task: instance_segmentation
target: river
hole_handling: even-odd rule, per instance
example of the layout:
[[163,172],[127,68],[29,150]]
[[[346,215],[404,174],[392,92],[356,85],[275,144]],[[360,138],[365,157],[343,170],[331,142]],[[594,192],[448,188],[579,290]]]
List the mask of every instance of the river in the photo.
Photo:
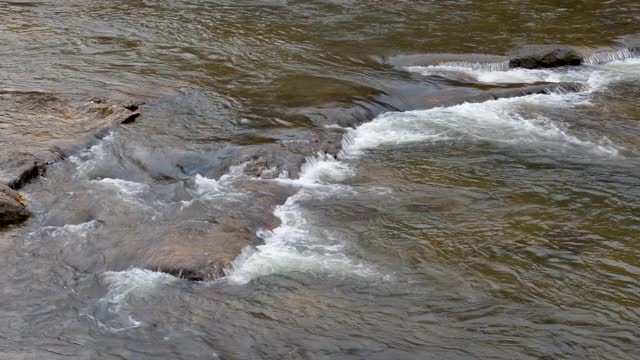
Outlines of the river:
[[[636,1],[547,1],[169,0],[58,0],[0,1],[0,131],[36,139],[50,138],[48,118],[66,101],[96,97],[145,103],[136,122],[112,127],[47,167],[46,173],[21,188],[34,215],[25,224],[0,229],[0,359],[638,359],[640,353],[640,58],[631,55],[577,66],[530,70],[452,63],[438,65],[406,64],[407,54],[504,54],[526,44],[558,44],[597,48],[640,31],[640,4]],[[259,240],[248,247],[231,241],[211,251],[234,252],[221,277],[196,279],[154,270],[147,250],[161,244],[172,256],[213,230]],[[559,91],[416,109],[412,93],[424,100],[434,96],[561,81],[581,84],[581,91]],[[276,173],[261,180],[247,174],[260,163],[259,174]],[[16,143],[0,138],[0,149],[10,149]],[[339,146],[335,156],[322,152]]]

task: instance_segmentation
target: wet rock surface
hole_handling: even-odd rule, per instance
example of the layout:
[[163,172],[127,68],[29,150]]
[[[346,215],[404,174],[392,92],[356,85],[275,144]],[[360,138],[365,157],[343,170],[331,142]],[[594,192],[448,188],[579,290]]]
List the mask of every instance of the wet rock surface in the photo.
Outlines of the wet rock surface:
[[[217,151],[217,155],[209,159],[219,158],[216,165],[204,173],[213,178],[222,178],[234,167],[240,167],[245,179],[236,184],[237,188],[250,197],[242,199],[230,208],[218,208],[198,221],[184,221],[173,226],[165,227],[149,240],[142,242],[150,244],[139,249],[133,263],[148,269],[161,271],[192,280],[209,280],[223,276],[224,272],[245,248],[258,244],[262,240],[255,234],[261,230],[269,230],[279,225],[279,219],[273,216],[273,210],[296,190],[283,186],[273,179],[283,176],[296,178],[305,159],[318,153],[339,154],[344,129],[323,126],[314,128],[300,127],[283,127],[260,132],[261,142],[254,144],[236,145],[232,139]],[[482,102],[488,100],[554,92],[573,92],[585,90],[581,84],[563,83],[499,86],[488,86],[484,88],[464,88],[444,90],[431,86],[405,84],[392,94],[379,94],[371,97],[368,102],[357,102],[351,107],[337,109],[333,107],[295,108],[292,113],[296,116],[306,116],[311,123],[354,126],[359,119],[352,114],[361,114],[360,122],[366,122],[385,111],[399,111],[449,106],[470,102]]]
[[[43,153],[25,153],[6,160],[14,162],[10,169],[21,169],[21,176],[14,176],[13,185],[18,187],[43,171],[45,164],[71,154],[88,164],[78,168],[62,163],[50,175],[61,187],[42,198],[44,227],[75,224],[90,246],[68,250],[67,261],[76,269],[104,268],[123,269],[135,267],[161,271],[192,280],[208,280],[221,277],[245,248],[261,243],[259,232],[277,227],[281,222],[272,212],[297,190],[276,180],[283,177],[297,178],[306,158],[320,154],[338,155],[346,129],[371,120],[383,112],[423,109],[555,91],[581,91],[580,86],[571,83],[494,85],[477,83],[471,80],[463,86],[452,86],[455,82],[404,73],[386,92],[375,92],[369,87],[316,79],[318,84],[329,87],[317,92],[327,94],[313,106],[300,106],[308,100],[292,100],[286,113],[273,113],[280,119],[277,126],[270,125],[267,129],[253,119],[243,123],[243,106],[238,100],[197,88],[184,89],[174,95],[142,105],[134,104],[115,105],[99,99],[72,106],[54,97],[41,100],[54,109],[66,109],[65,121],[55,116],[51,118],[56,141],[34,142]],[[129,123],[139,115],[138,110],[145,112],[145,120],[120,127],[108,141],[93,142],[96,148],[83,152],[77,149],[114,124]],[[71,213],[68,208],[83,209]]]
[[583,58],[589,54],[589,50],[583,49],[578,47],[566,46],[544,45],[531,45],[520,48],[509,55],[509,65],[512,67],[518,67],[530,69],[543,68],[549,68],[565,66],[575,66],[581,64]]
[[14,188],[20,188],[31,179],[44,173],[46,165],[53,163],[86,146],[102,135],[106,129],[116,124],[133,122],[139,115],[136,104],[119,105],[102,99],[83,101],[66,100],[53,94],[34,92],[0,91],[0,104],[4,110],[0,117],[0,144],[3,148],[0,158],[0,182]]
[[162,234],[162,240],[156,245],[142,251],[142,267],[171,274],[175,276],[192,280],[211,280],[222,276],[223,272],[238,255],[244,247],[257,242],[256,235],[247,229],[235,228],[228,226],[203,222],[198,223],[182,224]]
[[502,66],[503,70],[508,64],[509,58],[505,56],[484,54],[414,54],[410,55],[405,55],[395,56],[389,59],[389,63],[394,66],[400,68],[416,66],[452,65],[451,66],[459,65],[484,64],[495,64],[496,68]]
[[[600,64],[615,60],[620,60],[630,57],[640,56],[640,35],[627,35],[614,40],[609,46],[597,47],[587,47],[564,45],[527,45],[516,49],[505,55],[473,54],[445,54],[441,53],[401,55],[392,57],[388,60],[389,64],[399,69],[404,69],[416,66],[422,67],[437,66],[466,67],[479,70],[503,71],[512,68],[539,69],[552,68],[567,66],[577,66],[583,64]],[[459,82],[472,81],[473,79],[457,73]]]
[[0,183],[0,226],[22,222],[27,219],[30,215],[26,208],[26,204],[23,196],[10,188]]

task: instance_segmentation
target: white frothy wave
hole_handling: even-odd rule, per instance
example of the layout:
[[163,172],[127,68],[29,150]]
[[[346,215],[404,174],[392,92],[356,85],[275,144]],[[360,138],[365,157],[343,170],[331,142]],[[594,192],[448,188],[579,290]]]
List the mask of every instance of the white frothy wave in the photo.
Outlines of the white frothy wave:
[[105,296],[99,299],[96,303],[96,311],[95,315],[83,314],[95,321],[98,326],[110,332],[119,332],[139,327],[144,323],[135,319],[132,314],[128,301],[133,297],[142,297],[147,296],[158,286],[164,284],[169,284],[177,279],[169,274],[135,268],[130,270],[114,272],[110,271],[103,274],[102,278],[107,287],[107,292]]
[[146,209],[152,208],[143,201],[142,197],[149,189],[148,185],[131,181],[121,179],[109,178],[99,179],[91,180],[90,183],[99,185],[99,186],[110,191],[114,191],[118,198],[130,204]]
[[440,75],[445,76],[458,73],[464,74],[480,82],[487,83],[500,84],[519,83],[528,84],[542,82],[554,83],[565,82],[589,82],[589,77],[596,75],[593,71],[578,67],[570,69],[526,69],[522,68],[500,69],[485,69],[466,66],[462,64],[442,64],[444,65],[422,66],[414,66],[406,68],[407,71],[419,73],[425,75]]
[[109,178],[104,178],[100,179],[92,180],[91,182],[99,184],[114,189],[118,192],[129,196],[133,196],[141,194],[145,191],[148,190],[149,186],[145,184],[125,180],[121,179]]
[[77,166],[76,174],[80,176],[86,177],[97,167],[100,162],[104,160],[107,154],[106,148],[111,145],[114,139],[113,133],[111,132],[94,145],[69,158],[70,161]]
[[218,180],[205,177],[199,174],[196,175],[194,180],[196,188],[196,192],[200,195],[207,197],[222,195],[228,195],[229,190],[232,189],[232,185],[234,181],[243,176],[247,163],[244,163],[239,165],[230,167],[228,172],[220,177]]
[[618,148],[605,138],[596,142],[577,138],[561,125],[541,115],[530,114],[525,116],[518,108],[536,106],[569,107],[580,101],[580,97],[573,94],[545,94],[493,100],[481,103],[467,103],[455,106],[416,111],[384,113],[369,123],[363,124],[349,132],[347,144],[343,152],[347,156],[357,155],[365,150],[385,145],[393,145],[417,142],[456,141],[460,140],[473,141],[488,141],[497,143],[512,144],[516,146],[530,146],[557,149],[572,146],[589,152],[614,156],[618,154]]
[[583,63],[589,65],[594,65],[610,63],[610,62],[638,58],[640,58],[640,51],[636,49],[623,48],[618,50],[610,51],[604,51],[598,52],[584,59],[583,58]]
[[456,68],[466,68],[479,71],[488,71],[492,72],[499,71],[505,71],[510,69],[509,60],[498,62],[475,62],[459,61],[455,61],[443,62],[435,66],[451,67]]
[[99,222],[95,220],[91,220],[83,223],[75,224],[68,224],[61,226],[44,226],[36,231],[28,233],[26,241],[39,241],[43,238],[48,238],[58,240],[62,240],[63,246],[68,246],[75,243],[80,239],[86,239],[91,234],[95,232],[99,225]]
[[297,181],[298,184],[309,186],[313,186],[319,184],[329,184],[342,181],[353,175],[353,170],[345,163],[337,159],[332,155],[323,153],[319,153],[315,156],[307,158],[301,169],[301,173]]
[[298,202],[307,196],[314,196],[313,192],[302,189],[296,195],[289,197],[284,204],[276,208],[274,213],[281,221],[281,225],[271,231],[261,231],[258,235],[264,240],[264,244],[253,248],[245,248],[240,256],[236,258],[225,272],[230,283],[239,284],[245,284],[256,278],[273,274],[280,274],[298,272],[344,276],[354,276],[366,278],[385,278],[375,268],[365,262],[354,259],[345,254],[344,247],[340,242],[323,234],[317,234],[308,224],[303,211]]
[[[566,127],[534,112],[536,107],[568,108],[587,103],[588,92],[581,94],[569,93],[563,94],[557,93],[533,95],[417,111],[384,113],[373,120],[348,131],[342,142],[342,150],[337,157],[323,154],[308,158],[302,169],[298,180],[276,179],[301,186],[301,190],[273,212],[281,221],[281,225],[273,230],[259,233],[265,244],[252,248],[246,248],[225,272],[229,281],[238,284],[244,284],[256,278],[271,274],[303,271],[389,279],[389,275],[383,275],[372,265],[348,256],[340,242],[331,242],[326,234],[318,234],[306,218],[299,201],[310,197],[316,199],[333,191],[343,191],[344,187],[338,187],[334,185],[354,174],[349,162],[369,149],[412,142],[465,141],[485,141],[521,146],[541,147],[556,150],[568,147],[573,151],[616,157],[620,148],[606,138],[595,140],[585,140],[569,132]],[[530,71],[521,69],[504,71],[482,71],[467,67],[463,69],[480,76],[485,81],[505,82],[572,81],[590,85],[592,91],[630,71],[622,67],[613,72],[609,68],[589,69],[583,68],[567,71],[542,70]],[[610,62],[609,67],[618,65]]]

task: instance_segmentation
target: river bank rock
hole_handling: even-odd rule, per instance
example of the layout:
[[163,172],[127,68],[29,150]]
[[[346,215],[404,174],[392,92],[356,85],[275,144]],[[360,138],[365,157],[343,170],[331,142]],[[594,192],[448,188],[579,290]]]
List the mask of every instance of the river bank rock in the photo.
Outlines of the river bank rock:
[[0,105],[4,110],[0,117],[0,146],[4,149],[0,156],[0,182],[17,190],[31,179],[44,173],[45,166],[59,160],[88,145],[113,125],[132,122],[140,115],[135,104],[117,104],[101,99],[82,101],[66,100],[53,94],[37,92],[0,91]]
[[21,222],[27,219],[31,215],[26,208],[26,204],[24,199],[21,194],[2,184],[0,184],[0,225],[7,225]]

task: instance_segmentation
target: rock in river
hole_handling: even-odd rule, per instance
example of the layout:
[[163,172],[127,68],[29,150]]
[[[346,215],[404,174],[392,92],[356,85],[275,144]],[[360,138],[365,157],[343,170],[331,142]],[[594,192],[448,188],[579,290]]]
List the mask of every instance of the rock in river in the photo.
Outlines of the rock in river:
[[22,187],[28,180],[42,174],[46,165],[63,158],[79,148],[85,146],[110,127],[116,124],[132,122],[139,115],[136,105],[121,105],[98,99],[83,101],[67,100],[53,94],[38,92],[0,91],[0,106],[4,110],[0,115],[0,146],[3,150],[0,154],[0,183],[5,184],[15,189]]
[[520,48],[509,55],[509,63],[510,67],[517,67],[530,69],[541,68],[549,68],[572,65],[580,65],[585,57],[589,55],[592,51],[583,48],[571,46],[539,45],[531,45]]
[[22,222],[27,219],[30,215],[26,208],[24,199],[21,194],[4,185],[0,184],[0,225],[4,225]]
[[223,275],[223,269],[227,267],[248,244],[254,243],[257,239],[254,233],[246,229],[205,222],[192,222],[175,227],[164,234],[161,243],[144,251],[143,255],[145,259],[144,266],[150,269],[165,272],[183,278],[194,280],[205,280],[218,278]]

